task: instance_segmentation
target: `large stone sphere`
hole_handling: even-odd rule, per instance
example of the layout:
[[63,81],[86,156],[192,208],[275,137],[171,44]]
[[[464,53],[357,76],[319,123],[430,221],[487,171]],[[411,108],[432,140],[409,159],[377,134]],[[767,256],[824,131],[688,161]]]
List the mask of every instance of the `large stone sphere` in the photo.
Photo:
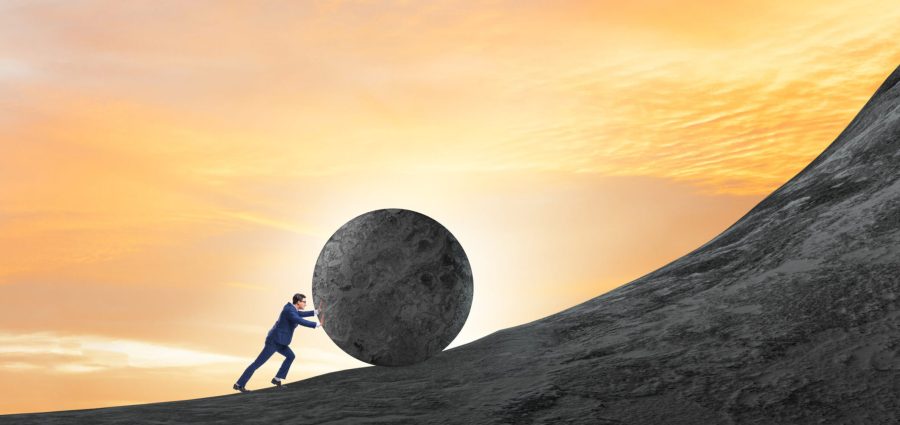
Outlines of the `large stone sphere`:
[[402,366],[424,361],[445,348],[457,335],[465,323],[473,299],[473,277],[467,256],[454,236],[438,222],[420,213],[402,209],[382,209],[369,212],[352,219],[337,230],[326,243],[318,258],[313,275],[312,293],[314,304],[319,310],[325,332],[343,351],[364,362],[381,366]]

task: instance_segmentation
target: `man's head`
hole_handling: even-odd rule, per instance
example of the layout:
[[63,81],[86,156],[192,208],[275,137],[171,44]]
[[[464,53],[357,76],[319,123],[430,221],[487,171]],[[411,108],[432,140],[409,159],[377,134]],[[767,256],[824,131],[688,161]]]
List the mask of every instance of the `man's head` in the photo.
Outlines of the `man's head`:
[[305,295],[300,293],[296,293],[293,297],[293,303],[297,309],[302,309],[305,307],[306,303],[306,297]]

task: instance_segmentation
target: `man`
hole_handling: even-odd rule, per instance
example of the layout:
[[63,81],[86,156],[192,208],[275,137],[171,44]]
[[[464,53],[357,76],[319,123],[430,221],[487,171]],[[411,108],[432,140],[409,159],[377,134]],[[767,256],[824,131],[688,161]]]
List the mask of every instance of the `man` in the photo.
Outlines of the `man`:
[[232,388],[241,392],[248,392],[245,386],[254,372],[276,352],[284,355],[285,359],[272,382],[275,386],[282,387],[282,382],[286,377],[289,367],[296,356],[288,346],[291,342],[294,329],[299,325],[316,329],[321,328],[321,323],[312,322],[302,318],[319,314],[318,310],[302,311],[306,304],[306,296],[297,292],[292,298],[293,304],[287,303],[283,308],[278,319],[267,335],[264,348],[253,363],[249,365]]

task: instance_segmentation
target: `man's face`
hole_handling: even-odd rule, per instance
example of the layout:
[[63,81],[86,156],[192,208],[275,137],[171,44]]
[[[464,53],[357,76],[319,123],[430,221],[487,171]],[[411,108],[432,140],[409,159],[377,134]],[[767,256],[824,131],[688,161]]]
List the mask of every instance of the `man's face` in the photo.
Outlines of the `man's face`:
[[299,300],[295,305],[298,310],[302,310],[305,308],[306,304],[306,298]]

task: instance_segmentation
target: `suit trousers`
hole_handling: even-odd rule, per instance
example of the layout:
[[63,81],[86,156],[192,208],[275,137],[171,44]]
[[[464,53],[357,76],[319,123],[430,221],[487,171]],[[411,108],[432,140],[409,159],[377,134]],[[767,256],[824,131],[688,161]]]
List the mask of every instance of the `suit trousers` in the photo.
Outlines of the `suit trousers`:
[[238,385],[245,386],[255,371],[261,366],[276,352],[286,357],[276,375],[277,378],[286,379],[287,373],[295,357],[294,353],[288,346],[274,342],[271,337],[267,337],[265,341],[265,346],[253,363],[248,366],[237,382]]

